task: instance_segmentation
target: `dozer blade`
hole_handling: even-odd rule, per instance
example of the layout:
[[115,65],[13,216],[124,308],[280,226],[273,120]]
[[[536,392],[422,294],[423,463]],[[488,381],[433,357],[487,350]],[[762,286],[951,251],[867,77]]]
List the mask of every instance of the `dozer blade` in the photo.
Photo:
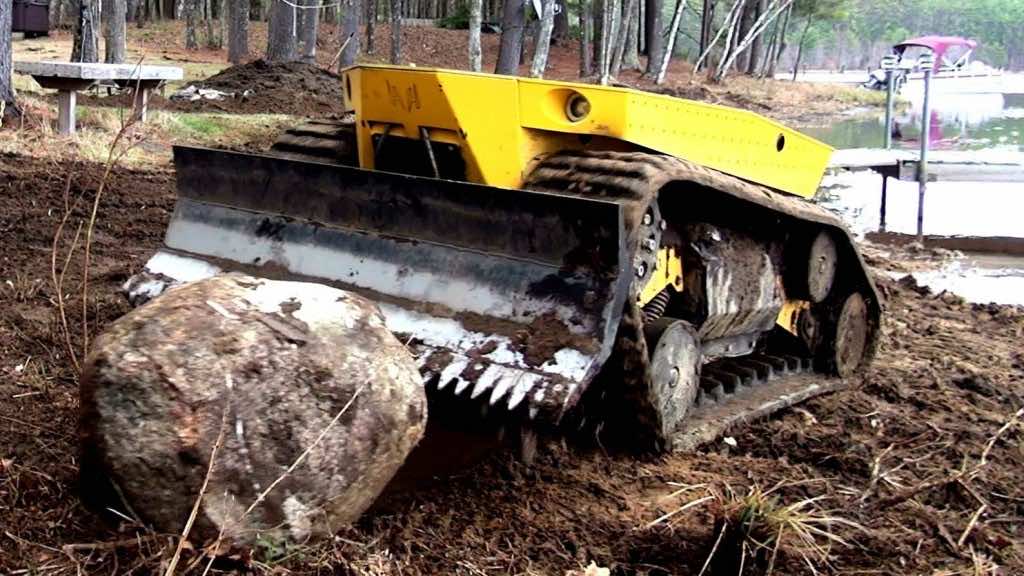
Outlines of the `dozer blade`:
[[147,264],[148,279],[189,281],[225,270],[238,270],[264,277],[311,281],[356,291],[378,302],[390,330],[407,344],[416,357],[426,384],[454,394],[487,399],[490,405],[523,411],[536,420],[555,422],[573,405],[610,353],[629,286],[622,208],[614,202],[568,195],[498,189],[478,185],[264,156],[175,146],[178,198],[162,249]]

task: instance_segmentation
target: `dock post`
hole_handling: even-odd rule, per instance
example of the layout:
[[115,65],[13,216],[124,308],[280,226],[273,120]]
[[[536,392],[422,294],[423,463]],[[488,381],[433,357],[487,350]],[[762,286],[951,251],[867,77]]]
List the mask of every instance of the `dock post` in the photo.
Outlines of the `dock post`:
[[882,183],[881,200],[880,211],[879,232],[885,232],[886,230],[887,193],[887,188],[889,176],[883,172],[882,175]]
[[884,144],[884,149],[889,150],[892,146],[892,128],[894,101],[895,84],[895,71],[899,62],[898,56],[891,54],[884,57],[881,62],[886,78],[886,102]]
[[927,157],[930,144],[929,138],[931,125],[930,110],[930,95],[931,83],[935,60],[933,54],[925,54],[920,57],[919,64],[924,74],[924,87],[922,111],[922,131],[920,137],[920,155],[918,167],[919,193],[917,219],[917,242],[923,245],[923,229],[924,203],[928,179],[928,170]]

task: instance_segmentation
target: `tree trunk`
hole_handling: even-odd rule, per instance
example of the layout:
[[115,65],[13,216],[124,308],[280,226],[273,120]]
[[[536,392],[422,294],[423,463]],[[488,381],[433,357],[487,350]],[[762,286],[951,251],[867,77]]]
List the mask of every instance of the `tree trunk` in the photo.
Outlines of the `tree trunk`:
[[716,79],[720,80],[724,76],[726,68],[730,65],[734,47],[738,33],[737,28],[742,17],[747,0],[737,0],[727,17],[722,29],[726,31],[725,38],[725,44],[715,74]]
[[745,0],[736,0],[725,17],[725,21],[713,38],[709,41],[699,57],[694,67],[694,73],[699,72],[704,64],[710,56],[712,50],[717,44],[722,35],[728,32],[727,43],[725,48],[727,52],[729,48],[729,41],[731,39],[733,32],[732,28],[734,24],[733,20],[736,12]]
[[0,0],[0,125],[2,125],[5,115],[13,116],[16,112],[12,75],[13,71],[12,66],[12,0]]
[[[596,60],[598,72],[599,82],[603,85],[607,84],[609,80],[609,42],[608,38],[612,34],[610,16],[610,5],[613,0],[601,0],[599,13],[595,15],[595,27],[600,32],[596,36],[595,41],[597,52]],[[599,29],[596,23],[600,23]]]
[[212,49],[220,49],[222,46],[221,39],[218,33],[214,11],[214,3],[218,0],[202,0],[203,8],[203,18],[206,25],[206,47]]
[[521,47],[519,66],[527,64],[527,56],[528,48],[531,44],[535,46],[538,34],[541,15],[537,15],[537,20],[531,22],[529,15],[532,8],[532,1],[526,0],[527,4],[527,11],[526,23],[524,28],[523,41]]
[[758,63],[754,66],[754,70],[749,73],[763,80],[769,66],[770,60],[776,46],[780,29],[780,23],[775,23],[772,27],[772,31],[767,44],[761,55]]
[[626,69],[633,70],[640,70],[639,55],[639,31],[641,20],[641,16],[639,8],[642,4],[638,1],[634,0],[633,12],[628,17],[627,21],[628,25],[626,35],[626,43],[621,66]]
[[604,12],[605,3],[611,0],[590,0],[591,6],[591,26],[592,30],[591,45],[591,60],[593,64],[595,74],[599,76],[601,73],[601,51],[603,44],[603,38],[605,25],[603,16]]
[[593,27],[592,0],[580,0],[580,12],[579,16],[580,36],[580,77],[587,77],[593,74],[593,66],[591,46],[593,39]]
[[656,79],[657,84],[661,85],[664,81],[675,44],[675,41],[686,4],[686,0],[677,0],[677,5],[674,12],[667,43],[658,71]]
[[525,3],[521,0],[505,0],[501,24],[502,30],[497,63],[495,70],[495,74],[516,75],[522,51],[525,20]]
[[196,50],[199,48],[196,28],[200,17],[199,13],[201,9],[201,4],[202,0],[184,0],[185,4],[184,10],[186,19],[185,38],[185,48],[191,50]]
[[229,16],[228,41],[228,59],[233,64],[240,64],[249,57],[248,36],[249,32],[248,28],[250,8],[249,0],[227,0]]
[[224,47],[228,34],[227,4],[230,0],[217,0],[217,14],[219,26],[218,35],[219,49]]
[[[757,34],[750,46],[748,61],[746,67],[746,74],[754,76],[757,72],[757,68],[762,58],[763,39],[763,34]],[[765,14],[768,8],[768,0],[757,0],[751,8],[755,20]]]
[[808,15],[804,29],[799,40],[794,64],[792,74],[792,80],[796,81],[797,79],[800,63],[806,38],[813,21],[812,17]]
[[105,63],[123,63],[125,59],[125,48],[127,4],[126,0],[104,0],[103,4],[106,20],[104,28],[105,46]]
[[341,41],[344,45],[339,60],[339,69],[354,65],[358,58],[360,51],[359,24],[360,5],[359,0],[343,0],[342,26],[340,36]]
[[759,37],[778,16],[792,4],[794,0],[772,0],[767,9],[753,24],[745,36],[738,39],[735,47],[731,50],[727,50],[716,72],[715,81],[721,81],[740,56],[745,53],[755,39]]
[[786,12],[780,33],[776,43],[774,52],[772,55],[766,75],[770,78],[774,78],[776,73],[777,66],[780,59],[787,47],[786,38],[791,17],[795,5],[790,5]]
[[469,0],[470,5],[469,24],[469,51],[470,69],[475,72],[480,72],[482,68],[481,34],[482,12],[482,0]]
[[569,17],[569,12],[568,7],[564,0],[559,0],[558,4],[561,9],[555,16],[551,42],[553,45],[560,46],[564,42],[568,40],[570,32]]
[[715,0],[703,0],[703,6],[701,20],[700,36],[698,53],[703,54],[706,49],[711,38],[711,32],[713,28],[714,20],[714,16]]
[[[743,9],[741,17],[739,21],[739,26],[735,37],[733,43],[734,48],[740,44],[743,39],[747,38],[757,16],[756,11],[759,0],[748,0]],[[742,70],[746,70],[749,56],[749,51],[736,55],[735,60],[738,60],[738,68]]]
[[555,0],[544,0],[539,32],[535,43],[534,56],[530,72],[531,77],[538,78],[542,77],[546,67],[554,24],[554,12],[556,4]]
[[315,7],[319,6],[321,0],[305,0],[304,5],[312,7],[301,10],[302,14],[301,26],[299,31],[299,35],[301,43],[301,61],[310,64],[316,64],[316,54],[318,30],[319,13],[319,9]]
[[268,41],[266,56],[267,61],[272,63],[289,62],[296,60],[297,49],[295,31],[296,9],[281,0],[272,0],[269,10]]
[[75,19],[73,45],[71,58],[72,62],[86,62],[93,63],[99,61],[98,48],[97,27],[99,18],[97,12],[96,0],[78,0],[77,13]]
[[[64,21],[63,17],[64,13],[65,0],[54,0],[51,4],[49,10],[49,27],[52,31],[63,27]],[[0,0],[0,5],[5,5],[6,0]],[[9,9],[6,14],[12,14]],[[10,30],[10,25],[6,27]]]
[[638,0],[626,0],[622,8],[619,25],[615,27],[616,31],[616,39],[614,52],[611,67],[611,77],[617,77],[621,70],[625,51],[629,40],[629,36],[628,32],[635,12]]
[[396,65],[400,62],[402,53],[401,48],[402,41],[401,30],[401,0],[390,0],[390,7],[391,16],[390,23],[391,41],[390,52],[390,63]]
[[603,24],[600,66],[600,84],[605,85],[609,84],[612,78],[612,66],[615,55],[615,49],[619,32],[621,16],[620,0],[606,0],[603,4]]
[[374,51],[374,34],[377,17],[378,7],[378,0],[366,0],[366,16],[365,20],[366,44],[366,53],[371,55]]
[[646,4],[645,21],[646,44],[648,57],[645,75],[652,78],[657,76],[660,63],[663,58],[664,50],[663,22],[662,17],[663,0],[645,0]]

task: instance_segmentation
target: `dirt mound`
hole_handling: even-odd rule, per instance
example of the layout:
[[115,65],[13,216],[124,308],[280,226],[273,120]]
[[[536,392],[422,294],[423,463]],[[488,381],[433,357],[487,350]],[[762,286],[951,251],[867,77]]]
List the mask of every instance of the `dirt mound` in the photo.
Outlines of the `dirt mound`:
[[[771,112],[772,107],[738,92],[722,90],[713,90],[701,84],[680,84],[674,87],[670,86],[654,86],[645,88],[652,92],[679,98],[710,103],[755,111],[761,113]],[[645,89],[641,85],[639,89]]]
[[197,87],[218,90],[235,96],[222,100],[200,100],[188,102],[173,101],[174,108],[186,111],[220,111],[236,113],[271,113],[310,117],[322,117],[344,113],[342,84],[340,76],[314,65],[298,62],[271,64],[261,59],[248,63],[227,68],[209,78],[193,83]]

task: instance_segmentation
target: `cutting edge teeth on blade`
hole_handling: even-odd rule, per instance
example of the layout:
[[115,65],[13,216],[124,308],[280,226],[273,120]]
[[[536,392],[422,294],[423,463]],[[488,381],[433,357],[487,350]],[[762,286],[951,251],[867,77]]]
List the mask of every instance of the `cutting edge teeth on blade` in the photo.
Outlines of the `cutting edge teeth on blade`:
[[508,406],[509,410],[515,409],[527,396],[537,383],[541,380],[542,376],[526,372],[522,372],[516,380],[514,387],[508,401]]
[[432,383],[434,383],[437,378],[438,372],[426,370],[428,371],[421,371],[421,376],[422,382],[425,388],[429,388]]
[[[491,364],[479,376],[470,396],[472,399],[476,399],[484,393],[492,388],[496,381],[500,378],[503,371],[501,367]],[[492,405],[494,401],[492,397],[491,401]]]
[[453,393],[457,396],[462,394],[473,382],[467,379],[458,376],[457,380],[457,384]]
[[442,370],[438,384],[438,390],[442,390],[448,386],[452,381],[460,379],[459,376],[465,368],[469,361],[468,359],[462,358],[456,358]]
[[494,405],[500,401],[513,389],[521,375],[521,373],[512,374],[510,370],[501,367],[501,372],[494,383],[492,392],[489,400],[489,404]]

